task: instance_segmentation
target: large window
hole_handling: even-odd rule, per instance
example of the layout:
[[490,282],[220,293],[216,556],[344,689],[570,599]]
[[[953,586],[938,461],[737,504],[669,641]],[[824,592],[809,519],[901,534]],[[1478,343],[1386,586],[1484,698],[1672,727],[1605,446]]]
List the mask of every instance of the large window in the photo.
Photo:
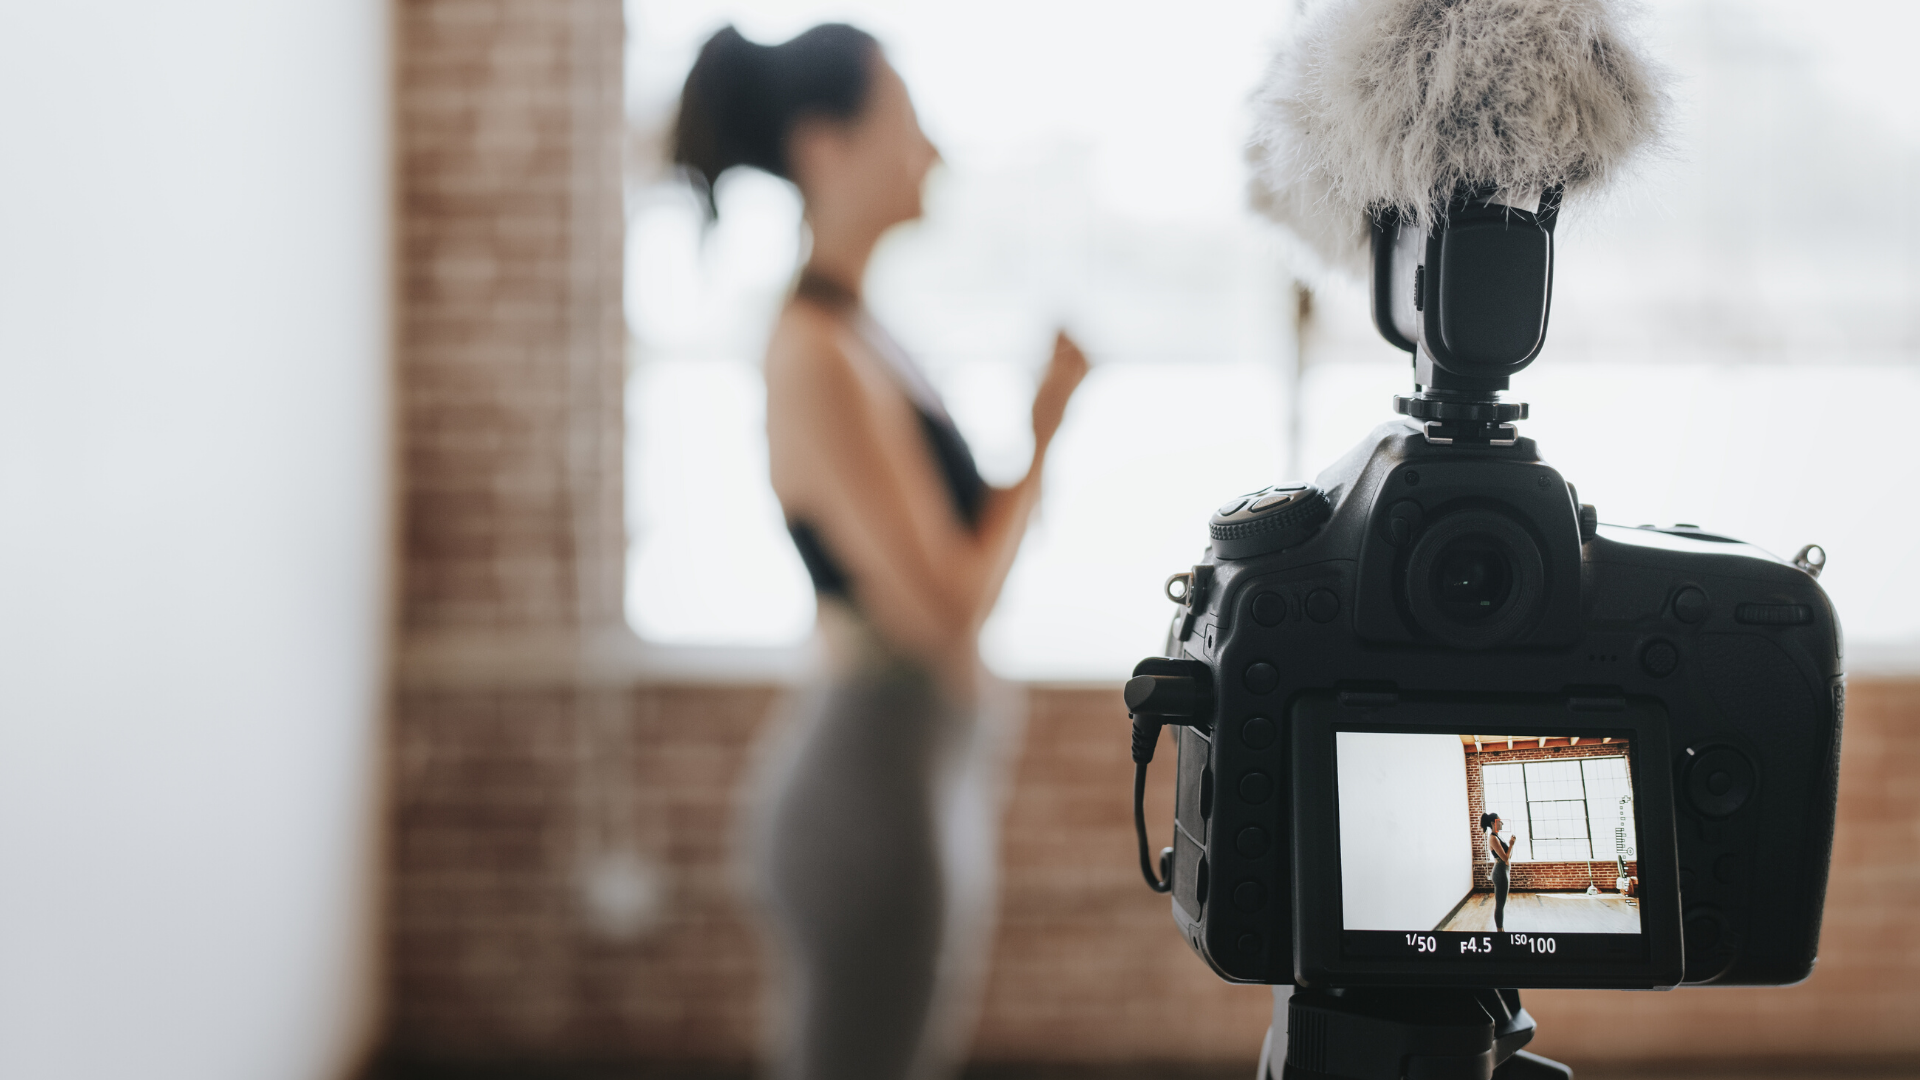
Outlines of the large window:
[[1637,857],[1630,781],[1626,757],[1601,757],[1485,765],[1482,770],[1484,807],[1503,816],[1502,827],[1515,836],[1513,858],[1517,861],[1582,861]]
[[[988,662],[1008,676],[1113,679],[1159,646],[1170,613],[1160,583],[1202,555],[1207,513],[1229,495],[1321,470],[1390,413],[1388,399],[1409,385],[1407,361],[1372,333],[1360,285],[1314,274],[1244,204],[1245,98],[1292,6],[1266,0],[1165,6],[1026,0],[955,5],[799,0],[630,0],[630,102],[640,153],[631,198],[629,318],[633,333],[630,618],[642,636],[660,642],[725,645],[798,643],[811,627],[811,595],[766,481],[759,360],[768,324],[803,248],[797,197],[779,180],[740,174],[721,186],[719,225],[705,230],[691,197],[649,160],[698,43],[728,20],[759,41],[778,41],[820,20],[847,19],[875,31],[904,75],[947,164],[931,180],[927,220],[888,239],[870,275],[871,306],[930,371],[992,480],[1013,480],[1026,459],[1025,405],[1054,325],[1068,325],[1097,363],[1058,441],[1044,507],[983,640]],[[1920,195],[1919,115],[1890,83],[1907,65],[1899,33],[1854,31],[1914,23],[1905,5],[1848,0],[1817,9],[1783,0],[1675,0],[1650,12],[1645,32],[1681,77],[1669,149],[1609,201],[1572,206],[1563,221],[1549,347],[1511,394],[1534,410],[1522,429],[1612,524],[1691,522],[1786,554],[1819,541],[1832,557],[1824,579],[1846,624],[1850,666],[1920,659],[1920,567],[1910,555],[1920,504],[1888,495],[1885,479],[1910,457],[1907,417],[1920,385],[1920,226],[1900,210]]]
[[[1277,236],[1244,208],[1245,95],[1258,77],[1282,6],[1262,0],[1166,7],[1066,3],[842,4],[637,0],[629,5],[631,104],[643,145],[662,131],[697,45],[727,20],[758,41],[779,41],[817,21],[847,19],[875,32],[904,76],[946,163],[930,180],[926,220],[888,238],[869,276],[869,303],[929,372],[993,482],[1017,480],[1031,451],[1026,407],[1056,325],[1075,333],[1096,363],[1055,446],[1046,501],[983,640],[988,662],[1006,675],[1109,678],[1160,647],[1171,610],[1160,590],[1165,577],[1202,557],[1207,516],[1225,495],[1268,485],[1286,468],[1283,367],[1290,354],[1293,288]],[[719,188],[719,223],[705,233],[693,200],[666,173],[642,166],[631,197],[629,317],[635,343],[631,397],[629,617],[644,638],[690,644],[774,644],[801,640],[812,624],[811,594],[767,483],[759,361],[766,329],[802,249],[798,199],[783,182],[737,173]],[[697,572],[702,599],[687,604],[684,583]]]

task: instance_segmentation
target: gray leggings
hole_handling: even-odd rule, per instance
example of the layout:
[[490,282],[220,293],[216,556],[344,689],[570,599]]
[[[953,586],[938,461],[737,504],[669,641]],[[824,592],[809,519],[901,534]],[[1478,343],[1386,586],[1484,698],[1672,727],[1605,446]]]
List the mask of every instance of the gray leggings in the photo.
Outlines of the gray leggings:
[[899,1080],[941,1076],[951,1067],[956,1039],[950,1030],[969,1018],[969,979],[986,945],[981,931],[990,920],[993,876],[992,800],[966,796],[979,762],[976,714],[944,701],[923,674],[908,666],[863,671],[806,694],[786,719],[764,776],[753,868],[786,972],[787,1023],[775,1052],[774,1075],[784,1080]]
[[1492,876],[1495,894],[1495,910],[1494,917],[1497,930],[1504,930],[1504,912],[1510,889],[1510,873],[1509,864],[1505,862],[1496,862]]

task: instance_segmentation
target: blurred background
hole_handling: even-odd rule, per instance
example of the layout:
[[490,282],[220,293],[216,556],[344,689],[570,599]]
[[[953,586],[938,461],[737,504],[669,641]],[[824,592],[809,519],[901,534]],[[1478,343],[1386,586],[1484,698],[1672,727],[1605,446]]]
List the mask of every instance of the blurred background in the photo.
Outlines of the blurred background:
[[[808,664],[812,598],[766,481],[759,348],[804,244],[794,192],[765,175],[730,176],[712,230],[660,160],[659,140],[695,48],[726,21],[769,43],[831,18],[878,34],[944,155],[922,222],[889,238],[872,272],[872,305],[939,383],[990,478],[1009,479],[1025,461],[1023,410],[1054,326],[1070,326],[1097,364],[1056,445],[1049,498],[984,639],[991,666],[1027,687],[1029,726],[1008,817],[1004,906],[974,1055],[979,1076],[1249,1076],[1267,1018],[1267,991],[1221,984],[1188,951],[1134,869],[1118,680],[1163,637],[1162,581],[1200,556],[1205,515],[1227,495],[1318,472],[1383,419],[1410,372],[1370,328],[1360,287],[1320,273],[1244,207],[1245,98],[1292,3],[720,3],[707,0],[181,0],[172,4],[0,5],[0,732],[0,1077],[744,1076],[758,1053],[766,966],[733,880],[734,796],[770,707]],[[1515,384],[1545,455],[1615,524],[1690,522],[1785,553],[1818,541],[1846,631],[1851,686],[1835,864],[1818,971],[1795,989],[1529,993],[1542,1049],[1597,1075],[1920,1073],[1920,586],[1905,414],[1920,385],[1920,140],[1910,4],[1666,0],[1648,7],[1643,32],[1680,79],[1671,145],[1611,196],[1566,214],[1549,348]]]
[[[1385,417],[1410,380],[1408,359],[1373,332],[1360,283],[1315,272],[1247,208],[1243,146],[1252,122],[1245,101],[1294,8],[1287,0],[1223,0],[1164,9],[1060,2],[956,5],[632,0],[628,11],[628,107],[636,128],[625,303],[631,332],[628,615],[642,638],[670,644],[792,645],[811,632],[811,592],[766,483],[756,368],[768,326],[800,252],[799,204],[792,187],[764,175],[734,175],[722,188],[720,225],[705,237],[694,198],[659,161],[661,135],[698,44],[727,21],[767,43],[836,17],[873,29],[914,92],[923,123],[944,154],[923,222],[893,234],[871,272],[871,305],[932,371],[990,472],[1014,480],[1027,462],[1023,412],[1054,326],[1069,326],[1099,365],[1059,445],[1044,521],[1031,536],[985,639],[989,664],[1010,678],[1115,679],[1158,645],[1164,613],[1157,585],[1205,546],[1197,524],[1227,495],[1318,473]],[[1852,655],[1905,663],[1920,655],[1920,568],[1909,557],[1920,510],[1885,496],[1873,462],[1901,455],[1904,407],[1920,390],[1920,282],[1913,224],[1865,208],[1915,184],[1920,125],[1910,105],[1920,84],[1890,44],[1920,19],[1907,5],[1852,1],[1816,17],[1802,4],[1761,0],[1668,0],[1648,10],[1643,34],[1679,80],[1670,145],[1602,202],[1572,207],[1564,219],[1548,348],[1510,396],[1534,406],[1527,432],[1611,524],[1692,522],[1788,554],[1815,539],[1836,556],[1825,583],[1845,617]],[[703,557],[737,564],[698,614],[669,599],[679,569]],[[679,450],[697,441],[718,451],[692,460]]]

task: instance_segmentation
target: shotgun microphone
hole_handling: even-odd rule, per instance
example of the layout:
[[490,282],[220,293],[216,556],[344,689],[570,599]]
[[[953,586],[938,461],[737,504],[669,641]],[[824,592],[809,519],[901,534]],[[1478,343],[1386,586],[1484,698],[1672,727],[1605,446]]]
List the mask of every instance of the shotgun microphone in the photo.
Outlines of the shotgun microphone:
[[1509,431],[1503,422],[1525,416],[1525,406],[1491,404],[1544,345],[1551,295],[1554,228],[1563,198],[1606,185],[1659,138],[1667,102],[1666,77],[1626,33],[1623,6],[1616,0],[1335,0],[1308,10],[1292,38],[1279,50],[1254,98],[1257,123],[1250,150],[1254,204],[1293,232],[1327,266],[1358,272],[1370,261],[1374,323],[1388,342],[1413,354],[1418,395],[1398,400],[1400,411],[1422,420],[1464,423],[1449,430],[1474,442]]
[[1626,31],[1628,8],[1617,0],[1333,0],[1311,6],[1275,55],[1253,99],[1256,123],[1250,150],[1255,205],[1297,234],[1329,264],[1356,268],[1367,252],[1367,220],[1387,210],[1418,226],[1431,226],[1464,194],[1531,211],[1545,192],[1562,188],[1568,195],[1603,185],[1661,136],[1668,78]]

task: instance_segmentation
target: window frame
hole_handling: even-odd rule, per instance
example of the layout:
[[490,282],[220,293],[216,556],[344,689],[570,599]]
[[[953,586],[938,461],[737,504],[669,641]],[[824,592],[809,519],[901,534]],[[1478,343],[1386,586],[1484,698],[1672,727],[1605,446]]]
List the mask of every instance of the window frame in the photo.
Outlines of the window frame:
[[[1567,758],[1556,763],[1552,760],[1481,763],[1482,807],[1486,806],[1487,794],[1493,785],[1487,773],[1495,769],[1518,769],[1520,780],[1521,802],[1526,815],[1524,840],[1527,857],[1515,856],[1511,861],[1518,863],[1603,862],[1620,856],[1614,855],[1603,861],[1597,854],[1593,842],[1592,791],[1586,772],[1586,763],[1598,761],[1621,761],[1627,770],[1626,785],[1630,794],[1632,789],[1632,761],[1628,753]],[[1584,841],[1588,844],[1589,854],[1585,859],[1577,857],[1541,858],[1537,852],[1536,845],[1540,839],[1533,834],[1533,808],[1536,803],[1577,802],[1582,808],[1580,819],[1585,829]],[[1525,766],[1549,763],[1573,764],[1578,766],[1581,795],[1580,799],[1533,799]],[[1637,823],[1634,823],[1633,854],[1624,857],[1637,861],[1639,849]],[[1549,843],[1567,843],[1577,838],[1546,838]],[[1511,784],[1502,783],[1502,787],[1511,788]]]

